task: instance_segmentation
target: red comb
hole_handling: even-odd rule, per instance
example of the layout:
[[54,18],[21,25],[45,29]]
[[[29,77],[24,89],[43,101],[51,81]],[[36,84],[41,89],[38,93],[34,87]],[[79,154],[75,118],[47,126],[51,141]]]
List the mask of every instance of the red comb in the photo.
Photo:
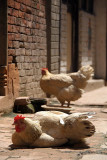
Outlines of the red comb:
[[48,70],[48,68],[42,68],[42,70]]
[[14,116],[14,121],[21,119],[23,119],[26,118],[21,115],[19,116],[18,114],[15,118]]

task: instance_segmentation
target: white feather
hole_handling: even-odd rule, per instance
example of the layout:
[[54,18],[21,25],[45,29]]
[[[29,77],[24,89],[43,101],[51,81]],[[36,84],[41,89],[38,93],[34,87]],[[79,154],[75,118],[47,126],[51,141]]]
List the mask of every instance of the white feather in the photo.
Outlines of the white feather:
[[60,124],[64,125],[65,123],[61,117],[60,120]]

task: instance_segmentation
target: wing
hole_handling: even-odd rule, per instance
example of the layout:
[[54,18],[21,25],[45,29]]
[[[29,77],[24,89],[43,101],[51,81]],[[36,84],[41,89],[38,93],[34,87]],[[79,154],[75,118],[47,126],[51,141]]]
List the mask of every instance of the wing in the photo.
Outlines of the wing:
[[48,76],[42,77],[42,78],[40,82],[40,86],[43,91],[48,94],[50,94],[57,95],[59,92],[61,88],[62,90],[62,88],[70,86],[73,82],[71,78],[71,77],[64,75],[50,75],[52,76]]
[[53,85],[59,88],[63,88],[71,85],[73,82],[72,78],[66,75],[62,74],[58,75],[55,75],[51,76],[48,82],[50,86],[51,85],[52,86]]

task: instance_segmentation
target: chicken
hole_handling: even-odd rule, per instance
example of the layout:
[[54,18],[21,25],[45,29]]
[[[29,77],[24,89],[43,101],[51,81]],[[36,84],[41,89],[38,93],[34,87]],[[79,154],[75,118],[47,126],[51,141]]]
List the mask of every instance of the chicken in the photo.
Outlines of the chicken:
[[33,119],[26,118],[22,116],[16,116],[14,119],[14,123],[16,131],[13,133],[12,137],[12,141],[15,146],[22,146],[41,147],[45,147],[60,146],[64,144],[69,143],[73,144],[78,143],[86,138],[87,138],[93,135],[95,131],[95,128],[93,124],[88,120],[87,121],[88,115],[88,113],[76,113],[68,115],[68,114],[62,112],[56,111],[40,111],[42,112],[38,112],[34,115]]
[[[42,128],[39,123],[40,123],[39,119],[35,121],[34,119],[34,121],[28,118],[26,118],[22,116],[16,115],[18,116],[14,117],[14,121],[13,125],[15,125],[15,130],[16,130],[12,135],[12,141],[15,146],[25,146],[38,147],[42,147],[59,146],[64,144],[68,141],[65,137],[63,138],[55,138],[48,134],[44,132],[42,134]],[[46,128],[48,126],[46,125],[48,121],[44,121],[46,122],[45,124]],[[56,124],[57,127],[57,124],[55,120],[54,120],[55,121],[54,124]],[[50,124],[49,129],[51,126]],[[44,115],[44,112],[43,113]]]
[[78,88],[84,89],[85,88],[87,84],[87,80],[89,80],[90,79],[93,72],[93,68],[90,66],[82,66],[78,72],[70,73],[68,74],[73,80],[74,85]]
[[62,108],[66,100],[68,103],[68,108],[70,104],[70,101],[74,101],[80,98],[81,97],[83,92],[82,89],[84,89],[87,83],[87,80],[90,78],[93,71],[93,68],[89,66],[82,66],[78,72],[77,72],[66,74],[53,74],[49,72],[47,68],[42,68],[42,76],[40,82],[40,86],[43,91],[47,94],[53,95],[57,97],[57,98],[61,104]]
[[38,138],[42,133],[41,127],[40,126],[38,122],[36,121],[32,121],[31,119],[27,118],[26,118],[22,116],[17,115],[14,119],[14,121],[13,125],[15,125],[15,130],[17,130],[13,133],[12,137],[12,141],[14,145],[30,145],[35,141],[37,140],[35,139],[39,139]]

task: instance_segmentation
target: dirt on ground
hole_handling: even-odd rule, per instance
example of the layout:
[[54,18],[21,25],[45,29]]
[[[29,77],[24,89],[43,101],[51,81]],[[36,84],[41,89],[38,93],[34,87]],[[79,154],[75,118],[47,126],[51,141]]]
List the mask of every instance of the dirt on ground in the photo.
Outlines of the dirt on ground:
[[[11,113],[7,115],[2,115],[0,118],[0,159],[3,160],[45,160],[76,160],[83,159],[81,158],[85,155],[92,154],[98,154],[107,155],[107,109],[100,106],[90,106],[86,107],[81,106],[79,107],[73,106],[73,108],[74,108],[72,112],[91,112],[95,113],[91,119],[89,120],[95,125],[96,129],[96,133],[93,136],[86,139],[86,144],[77,144],[70,146],[67,145],[59,147],[49,148],[28,148],[30,147],[22,148],[24,147],[15,148],[13,147],[11,139],[11,136],[14,131],[14,127],[12,125],[13,121],[13,117],[17,114],[13,113]],[[33,118],[34,114],[24,114],[25,117]]]

